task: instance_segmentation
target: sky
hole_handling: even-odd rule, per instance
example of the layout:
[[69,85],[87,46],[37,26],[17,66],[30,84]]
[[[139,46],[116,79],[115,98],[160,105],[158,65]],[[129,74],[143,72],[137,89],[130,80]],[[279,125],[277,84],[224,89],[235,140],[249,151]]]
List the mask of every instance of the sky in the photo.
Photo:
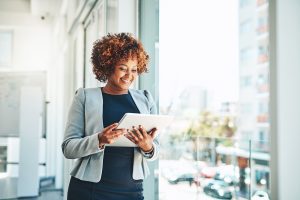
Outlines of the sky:
[[213,99],[213,104],[216,105],[221,102],[228,101],[238,102],[239,77],[238,70],[238,0],[187,0],[183,1],[177,0],[161,0],[159,10],[159,69],[160,99],[160,105],[164,106],[168,104],[172,98],[176,96],[181,88],[191,85],[195,85],[207,90]]

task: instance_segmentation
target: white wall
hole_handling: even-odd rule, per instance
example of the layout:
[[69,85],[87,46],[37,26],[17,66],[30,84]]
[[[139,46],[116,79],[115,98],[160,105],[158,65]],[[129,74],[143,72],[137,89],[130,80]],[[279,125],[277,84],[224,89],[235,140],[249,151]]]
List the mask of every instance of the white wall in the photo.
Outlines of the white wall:
[[52,52],[51,45],[50,41],[51,37],[50,27],[40,28],[28,28],[23,27],[19,28],[14,28],[14,37],[13,48],[14,52],[13,63],[14,68],[21,70],[26,70],[30,69],[35,70],[47,70],[50,66],[50,60]]
[[[49,17],[43,20],[36,16],[33,16],[25,9],[26,5],[21,5],[19,9],[16,7],[20,4],[16,4],[13,11],[8,12],[9,8],[8,6],[6,12],[2,6],[0,12],[0,30],[9,30],[13,32],[12,55],[12,66],[5,68],[1,67],[2,71],[47,71],[51,67],[52,51],[52,21]],[[7,142],[8,148],[8,161],[18,162],[19,156],[18,148],[19,142],[18,138],[8,138]],[[13,177],[18,175],[18,165],[8,165],[8,174]],[[41,145],[42,148],[40,152],[40,162],[45,161],[45,145]],[[45,175],[45,167],[40,167],[40,175]],[[48,79],[47,85],[51,85],[51,81]],[[46,96],[47,94],[45,90]]]
[[270,9],[270,51],[271,65],[270,69],[271,91],[270,93],[271,109],[271,192],[272,200],[280,199],[281,200],[295,200],[300,199],[299,189],[300,171],[300,159],[299,155],[300,147],[300,125],[299,121],[300,105],[300,77],[299,79],[300,71],[300,1],[296,0],[279,0],[275,1],[269,1]]
[[50,65],[50,60],[52,56],[51,37],[51,33],[52,23],[50,19],[41,20],[39,17],[34,17],[29,14],[17,14],[5,12],[0,13],[0,30],[13,30],[13,57],[12,68],[15,70],[47,70]]

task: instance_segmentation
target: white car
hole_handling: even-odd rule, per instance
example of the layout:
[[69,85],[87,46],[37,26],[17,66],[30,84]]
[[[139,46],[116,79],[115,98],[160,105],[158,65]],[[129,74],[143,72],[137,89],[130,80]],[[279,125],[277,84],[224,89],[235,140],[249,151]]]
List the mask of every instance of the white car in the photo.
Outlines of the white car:
[[270,200],[268,193],[264,191],[256,191],[252,197],[252,200]]

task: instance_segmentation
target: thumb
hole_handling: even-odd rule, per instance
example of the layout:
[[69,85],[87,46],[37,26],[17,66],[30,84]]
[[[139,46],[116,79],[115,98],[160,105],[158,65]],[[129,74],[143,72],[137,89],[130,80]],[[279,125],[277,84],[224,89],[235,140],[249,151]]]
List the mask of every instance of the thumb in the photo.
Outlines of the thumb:
[[113,123],[115,124],[112,124],[108,126],[103,130],[105,131],[111,131],[118,126],[118,123]]
[[152,139],[155,138],[155,137],[157,133],[157,128],[153,128],[150,133],[150,135]]

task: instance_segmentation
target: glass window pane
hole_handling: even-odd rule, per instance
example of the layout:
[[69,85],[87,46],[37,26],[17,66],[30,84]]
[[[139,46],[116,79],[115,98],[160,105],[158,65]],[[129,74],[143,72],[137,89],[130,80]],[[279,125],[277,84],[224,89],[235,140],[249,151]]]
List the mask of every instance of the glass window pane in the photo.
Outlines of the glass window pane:
[[118,1],[116,0],[111,0],[107,1],[107,23],[107,33],[116,33],[118,29]]
[[0,67],[10,67],[12,64],[12,40],[13,36],[11,31],[0,31]]
[[175,115],[174,123],[160,135],[161,146],[160,163],[160,199],[249,199],[261,192],[270,193],[269,146],[269,60],[268,5],[267,1],[238,0],[229,2],[215,1],[191,1],[187,4],[172,2],[172,10],[165,1],[160,1],[160,51],[159,90],[160,114]]

